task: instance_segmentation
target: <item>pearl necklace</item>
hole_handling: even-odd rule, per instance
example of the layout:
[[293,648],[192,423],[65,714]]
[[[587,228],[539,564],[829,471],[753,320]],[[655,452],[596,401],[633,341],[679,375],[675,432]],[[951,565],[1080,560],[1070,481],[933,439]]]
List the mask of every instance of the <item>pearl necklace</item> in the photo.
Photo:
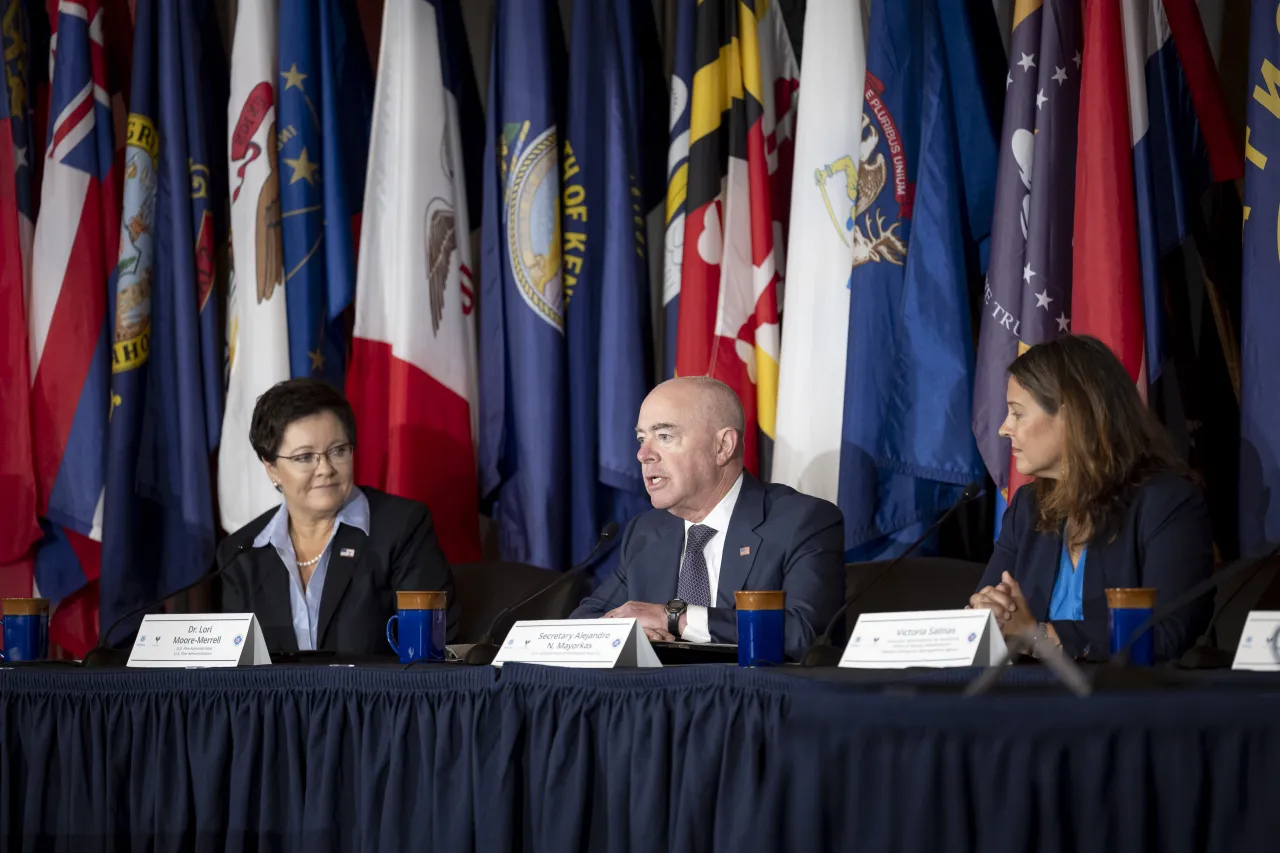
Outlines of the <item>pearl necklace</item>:
[[323,555],[323,550],[321,554],[307,561],[296,561],[296,565],[301,568],[311,566],[317,563]]

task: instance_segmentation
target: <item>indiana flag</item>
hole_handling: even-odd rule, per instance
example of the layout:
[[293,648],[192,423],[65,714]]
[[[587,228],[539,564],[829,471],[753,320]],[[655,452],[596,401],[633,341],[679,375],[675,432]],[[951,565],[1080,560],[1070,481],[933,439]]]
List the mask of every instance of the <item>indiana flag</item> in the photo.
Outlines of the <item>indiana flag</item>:
[[873,246],[865,233],[866,204],[874,201],[874,184],[859,182],[859,165],[875,150],[876,132],[856,95],[865,85],[866,46],[862,4],[839,0],[818,0],[808,3],[805,20],[804,88],[796,135],[786,292],[772,479],[833,502],[837,500],[849,305],[849,280],[854,264],[865,261]]
[[737,0],[704,0],[697,9],[687,197],[676,372],[681,376],[708,375],[723,381],[736,391],[746,411],[745,464],[753,474],[768,477],[775,431],[780,337],[778,290],[785,264],[781,234],[785,234],[790,201],[792,145],[799,72],[779,7],[773,2],[742,3]]
[[30,558],[31,546],[41,538],[30,417],[30,367],[26,320],[26,295],[30,282],[34,211],[33,163],[39,158],[32,127],[34,116],[31,64],[42,60],[31,51],[30,27],[22,0],[0,2],[0,62],[3,66],[5,85],[0,85],[0,396],[4,401],[0,413],[0,489],[9,508],[0,516],[0,597],[26,597],[32,594],[33,564]]
[[279,42],[277,103],[283,246],[292,376],[320,376],[341,388],[344,377],[347,352],[345,313],[353,301],[358,218],[367,165],[373,82],[365,48],[351,0],[282,0],[279,6]]
[[[113,291],[121,200],[104,31],[108,31],[106,2],[60,3],[53,54],[49,129],[45,145],[41,211],[35,228],[31,296],[27,306],[30,362],[33,371],[31,420],[41,515],[46,519],[46,536],[37,555],[36,580],[42,594],[61,602],[51,627],[51,640],[82,655],[97,638],[78,631],[64,636],[58,623],[76,612],[65,600],[97,579],[100,547],[85,537],[100,541],[105,467],[111,357],[106,295]],[[97,612],[96,588],[88,587],[83,605],[87,611]]]
[[480,412],[479,443],[482,500],[493,507],[503,558],[558,569],[567,566],[567,457],[568,449],[565,326],[560,208],[561,194],[561,124],[556,96],[562,83],[563,32],[555,4],[549,0],[500,0],[495,6],[487,111],[482,240],[480,340]]
[[280,496],[272,486],[248,440],[251,419],[257,398],[273,385],[290,377],[288,328],[281,234],[282,223],[276,106],[277,4],[268,0],[240,0],[231,59],[231,93],[228,111],[228,149],[233,275],[227,295],[227,393],[218,463],[218,495],[222,529],[231,533],[280,502]]
[[672,378],[675,374],[678,336],[679,300],[682,277],[687,198],[691,119],[691,97],[694,69],[697,0],[676,0],[674,59],[670,85],[667,176],[663,270],[662,310],[660,315],[662,379]]
[[1080,7],[1078,0],[1024,0],[1015,7],[1010,52],[991,245],[980,325],[975,383],[973,431],[987,467],[1004,501],[1022,484],[1011,463],[1009,442],[997,433],[1006,416],[1006,390],[1009,366],[1024,349],[1070,331],[1070,318],[1076,134],[1081,72]]
[[358,481],[426,504],[431,511],[445,555],[454,563],[480,559],[476,452],[477,376],[475,330],[475,288],[469,238],[469,215],[461,141],[457,87],[464,70],[449,64],[443,42],[462,43],[463,32],[446,30],[442,7],[457,0],[389,0],[385,8],[357,281],[354,342],[347,388],[360,425],[356,469]]

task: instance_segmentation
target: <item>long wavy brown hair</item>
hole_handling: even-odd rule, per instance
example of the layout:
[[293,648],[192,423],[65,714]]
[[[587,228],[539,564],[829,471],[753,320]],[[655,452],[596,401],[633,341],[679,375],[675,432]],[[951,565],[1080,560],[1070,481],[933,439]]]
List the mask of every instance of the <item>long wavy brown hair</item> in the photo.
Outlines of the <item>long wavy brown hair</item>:
[[1061,413],[1065,421],[1065,445],[1061,479],[1038,478],[1034,484],[1040,512],[1038,530],[1059,535],[1066,524],[1068,542],[1074,546],[1117,536],[1126,498],[1134,487],[1158,471],[1172,469],[1186,476],[1187,471],[1163,427],[1146,407],[1124,367],[1107,346],[1094,337],[1075,335],[1031,347],[1010,365],[1009,372],[1049,415]]

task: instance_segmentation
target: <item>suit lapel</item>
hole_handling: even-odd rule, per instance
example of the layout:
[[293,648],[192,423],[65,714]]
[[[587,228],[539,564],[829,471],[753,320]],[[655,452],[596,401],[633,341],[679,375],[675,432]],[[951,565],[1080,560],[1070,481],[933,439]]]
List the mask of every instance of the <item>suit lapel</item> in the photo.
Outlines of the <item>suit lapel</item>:
[[733,608],[737,605],[734,593],[744,589],[762,540],[754,531],[764,521],[764,503],[765,491],[760,482],[749,473],[744,473],[743,481],[724,541],[716,599],[716,607]]
[[1027,579],[1019,582],[1032,613],[1039,620],[1047,620],[1061,554],[1062,541],[1059,537],[1038,535],[1033,538],[1033,551]]
[[258,581],[250,597],[255,613],[264,630],[271,627],[273,635],[278,633],[278,641],[274,643],[268,638],[269,648],[285,651],[297,651],[297,644],[292,625],[292,614],[289,577],[287,570],[274,548],[269,545],[254,549],[248,556],[255,567],[254,573]]
[[317,626],[316,641],[317,648],[324,648],[328,628],[363,556],[363,547],[367,538],[356,526],[340,524],[331,544],[326,575],[322,592]]
[[[681,554],[684,542],[684,522],[676,516],[666,513],[661,522],[661,528],[645,547],[645,555],[637,560],[637,565],[656,566],[656,571],[639,573],[631,580],[637,587],[633,596],[635,600],[665,603],[677,595]],[[650,588],[645,588],[650,583],[654,585]]]

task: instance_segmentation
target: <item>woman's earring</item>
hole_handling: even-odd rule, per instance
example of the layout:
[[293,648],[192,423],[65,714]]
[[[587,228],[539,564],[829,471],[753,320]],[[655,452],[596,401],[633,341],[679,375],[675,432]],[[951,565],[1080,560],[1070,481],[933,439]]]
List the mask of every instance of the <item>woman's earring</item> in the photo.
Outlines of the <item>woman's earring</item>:
[[277,481],[273,481],[273,485],[276,490],[281,493],[283,490],[281,484]]

